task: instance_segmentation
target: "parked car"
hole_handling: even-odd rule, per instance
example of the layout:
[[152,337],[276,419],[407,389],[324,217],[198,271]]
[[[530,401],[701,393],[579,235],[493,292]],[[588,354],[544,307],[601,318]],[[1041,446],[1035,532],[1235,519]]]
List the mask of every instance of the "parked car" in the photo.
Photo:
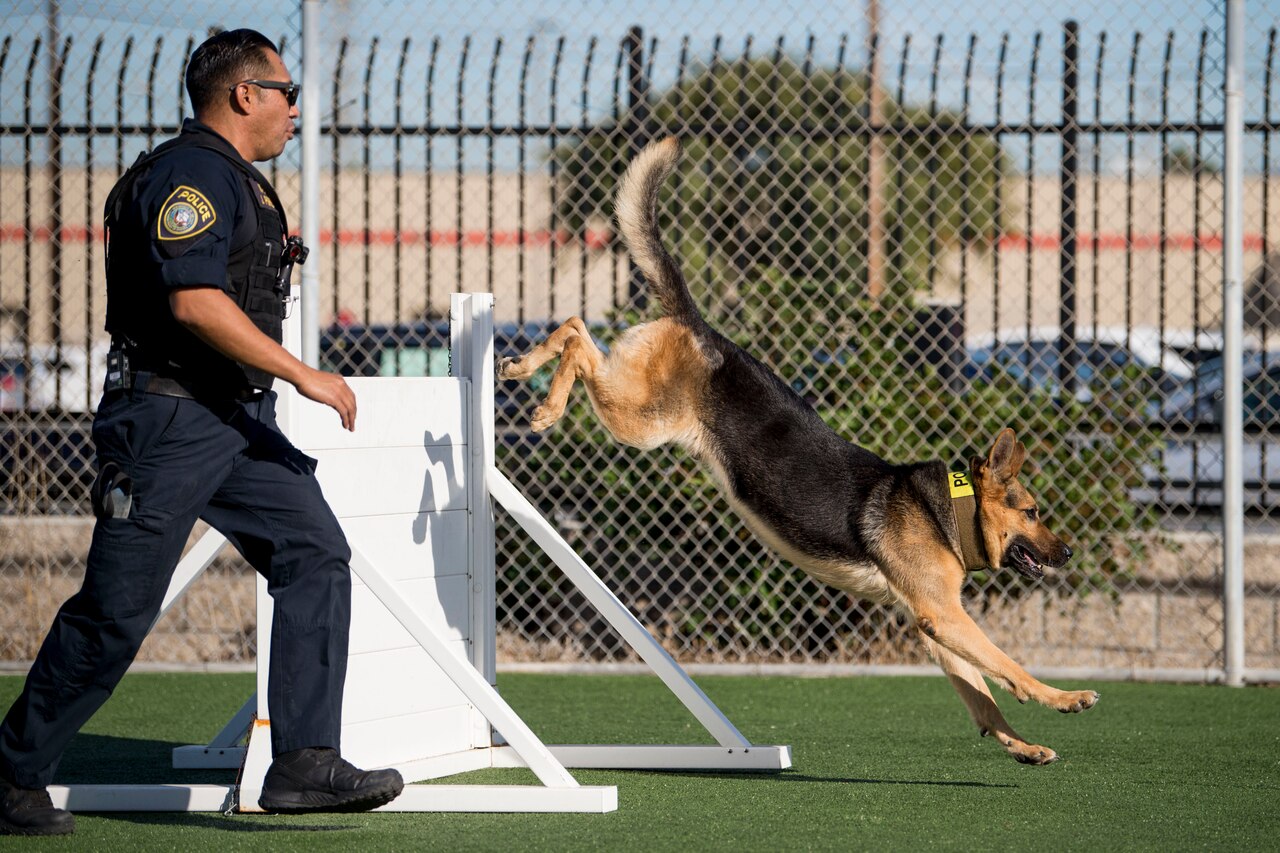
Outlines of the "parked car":
[[[1146,328],[1135,329],[1082,327],[1075,332],[1074,349],[1078,358],[1075,369],[1075,397],[1081,401],[1089,401],[1105,382],[1116,390],[1125,390],[1124,385],[1134,381],[1131,375],[1124,375],[1127,368],[1138,367],[1150,383],[1145,390],[1148,404],[1144,416],[1154,416],[1164,399],[1178,390],[1193,375],[1194,367],[1175,351],[1167,336],[1164,340],[1157,330]],[[997,335],[987,334],[969,338],[966,343],[967,361],[962,372],[965,378],[993,379],[999,372],[1021,383],[1057,391],[1062,378],[1059,327],[1033,327],[1029,338],[1026,329],[1008,329]]]
[[98,342],[88,351],[81,345],[65,345],[60,349],[48,344],[33,345],[28,355],[21,347],[9,345],[0,353],[0,412],[31,411],[89,412],[96,409],[105,376],[105,364],[108,342]]
[[[447,376],[449,372],[449,324],[447,320],[385,325],[333,324],[321,330],[320,357],[322,367],[349,376]],[[539,438],[528,426],[532,410],[544,396],[549,387],[550,371],[543,371],[526,381],[499,381],[495,389],[496,427],[499,440],[511,445],[536,442]],[[509,323],[497,324],[494,331],[494,352],[496,358],[522,355],[544,338],[550,329],[547,323],[532,322],[523,324]]]
[[77,511],[95,473],[90,427],[105,376],[106,342],[87,350],[83,346],[65,345],[60,350],[51,345],[34,345],[27,351],[12,345],[0,352],[0,505],[16,507],[32,512]]
[[[1167,504],[1206,507],[1221,506],[1224,467],[1222,437],[1224,390],[1223,361],[1221,355],[1203,360],[1192,379],[1166,401],[1161,410],[1161,421],[1180,436],[1167,442],[1162,453],[1162,470],[1149,472],[1149,488],[1143,496]],[[1246,351],[1243,361],[1243,421],[1242,474],[1245,503],[1256,508],[1280,505],[1280,351]]]

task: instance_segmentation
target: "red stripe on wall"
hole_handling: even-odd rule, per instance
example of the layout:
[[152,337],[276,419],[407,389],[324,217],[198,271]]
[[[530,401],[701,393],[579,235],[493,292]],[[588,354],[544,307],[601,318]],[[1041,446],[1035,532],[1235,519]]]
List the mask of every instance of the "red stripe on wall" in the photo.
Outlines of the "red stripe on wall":
[[[491,243],[496,248],[510,248],[524,246],[542,247],[550,244],[565,245],[575,242],[569,231],[482,231],[433,230],[428,234],[419,231],[383,229],[341,229],[335,234],[339,245],[421,245],[428,241],[434,246],[487,247]],[[1122,233],[1080,234],[1077,239],[1078,251],[1122,252],[1131,246],[1133,251],[1192,251],[1198,244],[1200,249],[1217,253],[1223,249],[1221,234],[1134,234],[1131,241]],[[999,238],[998,245],[1003,250],[1059,251],[1060,247],[1059,235],[1007,233]],[[90,238],[101,243],[106,238],[102,227],[64,226],[59,230],[63,244],[83,243]],[[21,243],[27,240],[27,231],[22,225],[0,224],[0,242]],[[589,230],[584,237],[588,249],[602,249],[609,245],[613,235],[608,230]],[[1262,234],[1247,234],[1244,239],[1245,251],[1260,252],[1265,247]],[[49,242],[53,232],[48,226],[32,228],[30,234],[32,242]],[[334,240],[334,231],[322,228],[320,235],[321,245],[331,245]]]

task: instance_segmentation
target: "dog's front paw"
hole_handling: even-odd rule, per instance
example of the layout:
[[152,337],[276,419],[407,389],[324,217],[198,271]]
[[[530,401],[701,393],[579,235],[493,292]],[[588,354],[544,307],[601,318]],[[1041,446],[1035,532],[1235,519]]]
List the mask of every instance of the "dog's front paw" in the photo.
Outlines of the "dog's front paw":
[[505,357],[499,360],[497,367],[497,377],[502,380],[527,378],[531,373],[523,367],[524,358],[520,356],[514,357]]
[[1063,713],[1078,713],[1090,709],[1098,702],[1100,695],[1096,691],[1088,690],[1079,691],[1062,692],[1053,706]]

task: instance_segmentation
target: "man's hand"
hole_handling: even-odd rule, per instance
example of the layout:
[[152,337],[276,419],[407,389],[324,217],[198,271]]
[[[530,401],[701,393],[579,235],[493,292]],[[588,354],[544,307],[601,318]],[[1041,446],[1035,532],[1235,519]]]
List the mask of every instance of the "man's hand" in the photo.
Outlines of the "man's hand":
[[306,366],[281,346],[260,331],[230,298],[220,289],[210,286],[179,288],[170,293],[169,303],[175,319],[202,340],[226,356],[238,362],[263,370],[295,386],[304,397],[331,407],[339,414],[344,428],[353,432],[356,415],[355,396],[341,375],[322,372]]
[[341,375],[305,368],[307,373],[294,383],[299,393],[310,400],[330,406],[340,415],[343,427],[349,431],[354,431],[357,407],[354,394]]

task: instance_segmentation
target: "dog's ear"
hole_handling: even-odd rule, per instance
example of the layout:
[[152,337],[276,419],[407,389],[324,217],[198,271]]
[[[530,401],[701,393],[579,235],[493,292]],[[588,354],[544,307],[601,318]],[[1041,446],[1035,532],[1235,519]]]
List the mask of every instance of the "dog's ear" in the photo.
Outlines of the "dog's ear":
[[1010,481],[1017,477],[1026,458],[1026,449],[1022,443],[1018,442],[1012,429],[1006,427],[997,437],[987,459],[987,465],[994,476],[1001,481],[1006,482]]

